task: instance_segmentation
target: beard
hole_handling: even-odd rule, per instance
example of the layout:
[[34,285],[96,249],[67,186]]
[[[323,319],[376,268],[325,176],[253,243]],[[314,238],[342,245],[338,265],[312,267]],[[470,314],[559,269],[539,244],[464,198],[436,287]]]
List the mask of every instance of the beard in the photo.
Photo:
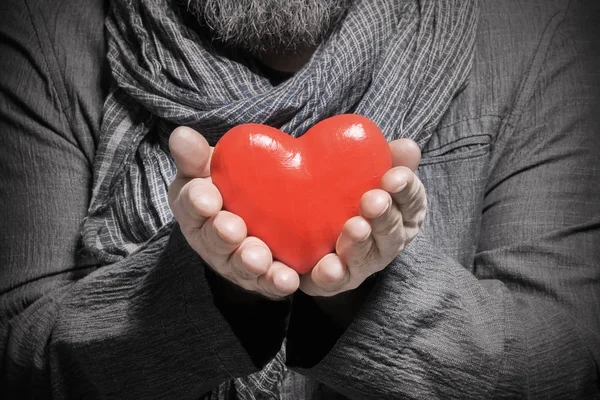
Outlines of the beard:
[[212,38],[224,44],[257,56],[264,54],[287,54],[306,49],[314,49],[340,23],[354,0],[186,0],[189,11],[195,15],[199,23],[210,31]]

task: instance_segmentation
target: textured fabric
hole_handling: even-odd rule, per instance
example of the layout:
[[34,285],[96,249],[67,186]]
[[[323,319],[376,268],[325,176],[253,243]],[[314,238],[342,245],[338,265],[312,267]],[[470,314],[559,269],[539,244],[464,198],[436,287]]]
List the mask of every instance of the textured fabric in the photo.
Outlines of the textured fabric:
[[[405,136],[425,143],[454,95],[465,84],[471,64],[477,14],[475,0],[453,0],[397,3],[393,1],[361,1],[351,9],[341,28],[318,50],[308,65],[287,82],[277,87],[242,64],[215,55],[195,32],[187,28],[178,12],[165,0],[123,1],[114,0],[108,20],[109,46],[108,56],[117,87],[113,88],[104,106],[104,117],[94,169],[94,187],[90,209],[83,228],[84,243],[95,257],[106,262],[118,261],[169,227],[173,216],[166,200],[168,185],[175,173],[174,165],[168,154],[167,139],[174,125],[189,125],[206,135],[213,144],[227,129],[244,122],[263,123],[276,126],[297,137],[321,119],[337,114],[353,111],[373,119],[390,139]],[[283,365],[284,355],[279,355],[258,374],[237,380],[235,391],[243,398],[254,398],[251,393],[264,392],[263,397],[277,399],[285,369]]]
[[79,231],[91,197],[92,167],[102,112],[110,77],[103,37],[106,10],[103,1],[91,1],[83,7],[79,1],[18,1],[0,2],[0,222],[0,399],[47,398],[197,399],[220,383],[256,371],[255,358],[272,359],[280,348],[285,332],[287,309],[277,302],[255,297],[251,303],[238,305],[249,320],[261,322],[246,326],[247,341],[256,338],[262,339],[245,349],[215,304],[202,261],[190,247],[176,227],[168,237],[157,235],[152,243],[120,262],[103,266],[82,251]]
[[230,128],[241,123],[263,123],[278,127],[293,136],[299,136],[318,121],[333,115],[349,112],[365,115],[377,123],[388,138],[410,137],[422,144],[426,142],[453,97],[465,83],[470,70],[477,17],[476,0],[409,1],[401,2],[388,0],[358,1],[348,14],[341,27],[316,52],[311,61],[290,80],[275,87],[264,77],[240,63],[214,53],[197,33],[186,26],[176,9],[164,0],[114,0],[107,21],[109,47],[108,56],[116,86],[112,89],[104,106],[104,116],[94,168],[94,188],[88,217],[83,228],[84,244],[97,258],[106,262],[114,262],[133,252],[171,222],[172,216],[167,200],[167,187],[174,174],[174,165],[168,154],[167,138],[175,125],[189,125],[203,133],[213,143]]
[[[316,365],[303,363],[327,326],[312,326],[315,307],[295,301],[292,319],[307,323],[303,332],[289,332],[286,356],[294,389],[282,391],[282,399],[331,399],[333,390],[351,399],[479,399],[484,398],[599,399],[600,331],[600,172],[598,161],[600,150],[600,3],[594,0],[482,0],[474,63],[469,85],[455,98],[424,148],[419,174],[428,192],[429,210],[422,233],[378,283],[348,329]],[[146,248],[111,265],[100,265],[82,255],[78,232],[91,196],[93,157],[110,74],[102,35],[106,9],[102,0],[88,0],[83,8],[79,0],[4,0],[0,6],[0,268],[0,398],[51,398],[196,399],[215,385],[256,371],[238,340],[220,314],[196,257],[176,230],[167,238],[157,238]],[[279,320],[267,303],[253,310]],[[247,332],[258,328],[248,323]]]

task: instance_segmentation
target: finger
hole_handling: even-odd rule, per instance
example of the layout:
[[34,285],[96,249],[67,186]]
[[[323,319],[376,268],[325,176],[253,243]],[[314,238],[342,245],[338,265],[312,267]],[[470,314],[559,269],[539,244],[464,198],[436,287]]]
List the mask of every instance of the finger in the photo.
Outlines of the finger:
[[415,175],[410,168],[403,166],[398,166],[387,171],[383,176],[381,182],[381,188],[391,194],[392,194],[394,201],[400,202],[405,201],[406,191],[402,190],[409,186],[413,186],[415,178]]
[[361,197],[360,204],[360,214],[368,220],[371,220],[377,218],[386,212],[392,206],[392,199],[389,193],[380,189],[375,189],[367,192]]
[[393,141],[389,143],[392,156],[392,166],[402,166],[410,168],[413,172],[418,167],[421,157],[421,152],[417,143],[410,139],[406,138],[402,138]]
[[350,283],[350,275],[348,270],[338,255],[331,253],[322,258],[313,269],[310,274],[302,277],[300,285],[301,290],[307,294],[313,296],[332,296],[338,293],[355,288],[347,285]]
[[364,218],[359,215],[348,220],[344,225],[341,233],[336,243],[336,253],[347,267],[352,278],[364,279],[378,270],[373,268],[378,257],[378,251],[372,236],[371,224]]
[[375,243],[380,263],[386,264],[403,250],[404,244],[404,237],[403,216],[398,208],[393,203],[389,193],[380,189],[376,189],[367,192],[362,196],[360,204],[360,211],[361,215],[368,219],[371,227],[371,235]]
[[266,273],[273,262],[272,256],[270,251],[266,244],[256,237],[247,237],[235,251],[230,258],[229,262],[232,274],[238,277],[242,280],[249,281],[256,286],[256,279],[261,275]]
[[403,167],[397,167],[388,171],[382,179],[382,188],[390,193],[395,203],[402,214],[403,222],[406,227],[411,229],[411,234],[421,226],[425,217],[427,206],[427,200],[424,186],[417,176],[407,168]]
[[297,272],[286,265],[278,261],[274,261],[271,265],[266,273],[258,277],[258,286],[261,292],[265,296],[276,299],[285,297],[290,295],[298,289],[300,282],[300,278]]
[[210,176],[210,161],[212,153],[212,149],[204,137],[200,134],[191,128],[182,126],[175,129],[171,134],[169,138],[169,147],[177,168],[177,177],[198,178]]
[[228,261],[233,253],[241,244],[246,237],[247,233],[246,226],[241,217],[226,211],[220,211],[216,216],[209,218],[199,231],[195,243],[201,251],[198,251],[213,268],[223,275],[229,277],[232,275]]
[[183,184],[171,206],[177,220],[182,226],[187,225],[199,228],[205,223],[206,219],[217,215],[222,207],[222,198],[216,186],[206,179],[198,178],[189,180],[182,179],[176,180],[172,185],[173,187],[169,189],[170,193],[177,193],[177,186]]

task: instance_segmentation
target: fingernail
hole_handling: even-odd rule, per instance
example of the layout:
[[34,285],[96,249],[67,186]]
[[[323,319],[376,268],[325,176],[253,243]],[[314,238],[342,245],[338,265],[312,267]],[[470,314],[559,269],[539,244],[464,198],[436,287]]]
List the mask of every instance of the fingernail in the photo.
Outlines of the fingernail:
[[381,217],[383,215],[388,211],[391,206],[391,201],[388,201],[386,204],[386,205],[382,212],[381,212],[373,219]]

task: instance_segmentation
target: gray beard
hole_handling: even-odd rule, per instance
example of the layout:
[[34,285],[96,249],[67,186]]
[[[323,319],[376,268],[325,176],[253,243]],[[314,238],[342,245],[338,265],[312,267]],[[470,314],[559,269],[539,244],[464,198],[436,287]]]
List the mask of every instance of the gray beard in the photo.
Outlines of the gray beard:
[[189,10],[195,15],[199,22],[210,30],[213,38],[227,45],[256,55],[278,53],[285,54],[316,47],[339,23],[354,0],[186,0]]

